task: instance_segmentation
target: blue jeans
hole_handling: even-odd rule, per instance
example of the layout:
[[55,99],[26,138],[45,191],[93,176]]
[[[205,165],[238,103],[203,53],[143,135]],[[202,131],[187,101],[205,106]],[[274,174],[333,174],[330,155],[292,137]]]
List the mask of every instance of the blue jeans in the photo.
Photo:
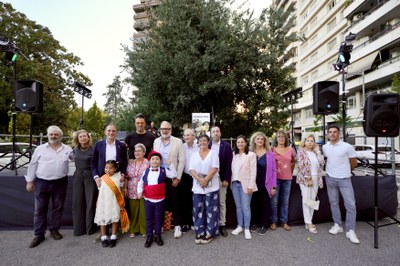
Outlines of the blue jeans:
[[277,179],[277,181],[276,194],[272,197],[271,202],[271,223],[275,223],[275,225],[278,221],[278,204],[279,202],[280,216],[280,220],[281,224],[284,224],[288,222],[288,213],[289,199],[291,188],[291,180],[283,180]]
[[351,181],[351,178],[333,178],[326,175],[326,181],[327,189],[333,221],[340,226],[342,224],[341,213],[339,205],[340,198],[339,197],[339,192],[340,192],[344,201],[344,205],[346,209],[346,231],[355,230],[356,216],[356,209],[354,192]]
[[238,226],[243,227],[241,228],[249,229],[250,227],[251,213],[250,205],[251,199],[251,195],[244,193],[243,189],[242,188],[242,184],[239,182],[233,182],[231,186],[232,192],[236,207],[237,220]]

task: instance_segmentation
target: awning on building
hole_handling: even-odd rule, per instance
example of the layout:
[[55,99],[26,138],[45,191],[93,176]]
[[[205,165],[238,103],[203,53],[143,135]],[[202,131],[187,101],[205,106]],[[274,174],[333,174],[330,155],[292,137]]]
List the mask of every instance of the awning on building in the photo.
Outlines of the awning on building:
[[377,56],[379,52],[380,51],[376,51],[356,61],[351,63],[348,68],[348,76],[350,76],[361,75],[363,71],[369,70],[371,67]]

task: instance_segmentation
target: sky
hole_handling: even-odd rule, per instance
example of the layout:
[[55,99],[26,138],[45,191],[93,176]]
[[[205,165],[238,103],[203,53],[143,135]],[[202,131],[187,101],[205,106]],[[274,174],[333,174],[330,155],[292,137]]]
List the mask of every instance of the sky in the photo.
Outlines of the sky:
[[[41,25],[49,28],[53,35],[67,50],[80,58],[84,65],[77,68],[92,80],[93,85],[87,88],[92,90],[93,95],[91,99],[84,98],[84,106],[86,110],[92,106],[95,101],[101,109],[107,101],[103,95],[107,90],[106,86],[112,83],[115,76],[127,76],[120,67],[124,60],[125,55],[121,48],[121,44],[131,47],[132,43],[131,39],[134,32],[133,25],[133,5],[140,3],[140,0],[116,0],[112,1],[102,0],[17,0],[5,1],[1,2],[11,3],[14,9],[26,15],[28,19],[32,20]],[[254,9],[255,14],[259,14],[262,8],[270,6],[271,0],[248,0],[244,6]],[[127,86],[123,95],[127,100],[131,95]],[[80,107],[82,99],[80,95],[76,95],[75,99]],[[237,0],[237,6],[247,1]]]

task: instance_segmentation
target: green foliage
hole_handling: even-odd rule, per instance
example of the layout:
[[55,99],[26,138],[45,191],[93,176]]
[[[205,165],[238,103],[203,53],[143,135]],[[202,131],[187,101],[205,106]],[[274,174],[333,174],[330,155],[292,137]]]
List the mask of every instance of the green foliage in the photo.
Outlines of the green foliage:
[[316,132],[318,132],[322,130],[321,125],[322,127],[322,121],[323,115],[316,115],[315,117],[314,115],[313,126],[311,130],[311,131],[315,133]]
[[93,141],[94,142],[103,138],[106,125],[106,123],[105,114],[98,107],[96,101],[91,108],[86,112],[86,117],[84,126],[87,131],[91,134]]
[[[74,80],[80,81],[86,84],[91,84],[89,78],[76,70],[76,67],[83,64],[80,59],[71,53],[56,40],[48,28],[37,24],[36,22],[30,20],[23,14],[18,12],[9,4],[0,2],[0,33],[10,41],[14,43],[27,58],[27,60],[22,56],[18,56],[16,64],[16,76],[17,80],[37,80],[44,84],[44,97],[43,102],[44,108],[44,112],[38,115],[34,115],[33,132],[35,134],[46,131],[47,126],[54,124],[59,126],[66,132],[72,129],[68,121],[69,113],[76,104],[73,97],[74,93],[70,88]],[[0,53],[0,89],[2,92],[2,96],[0,100],[0,132],[7,133],[7,125],[10,120],[8,113],[12,108],[14,83],[13,76],[13,69],[10,63],[5,57],[5,52]],[[30,130],[26,131],[26,120],[21,118],[24,115],[18,115],[16,127],[23,133],[28,134]]]
[[105,106],[104,110],[109,116],[110,121],[114,121],[117,117],[118,116],[118,112],[123,106],[126,102],[124,98],[122,97],[123,89],[121,78],[120,76],[115,76],[112,83],[109,85],[107,85],[108,92],[102,94],[102,96],[105,96],[107,100]]
[[398,74],[394,74],[392,77],[391,91],[396,93],[400,93],[400,78],[396,75]]
[[[127,55],[125,66],[133,75],[126,80],[138,88],[133,95],[133,110],[151,115],[151,120],[159,122],[165,119],[171,122],[174,127],[179,127],[190,121],[192,112],[214,112],[214,121],[221,121],[225,137],[248,134],[255,130],[262,130],[269,135],[287,123],[288,111],[283,111],[287,107],[280,95],[294,88],[294,80],[291,76],[293,69],[283,67],[279,60],[289,43],[297,39],[295,35],[286,35],[294,21],[289,18],[290,11],[267,9],[259,19],[254,19],[249,11],[233,12],[226,5],[232,1],[200,0],[185,1],[173,0],[165,0],[157,9],[154,17],[162,22],[152,21],[147,42],[139,43],[131,50],[125,47]],[[242,105],[245,110],[238,110],[237,105]]]

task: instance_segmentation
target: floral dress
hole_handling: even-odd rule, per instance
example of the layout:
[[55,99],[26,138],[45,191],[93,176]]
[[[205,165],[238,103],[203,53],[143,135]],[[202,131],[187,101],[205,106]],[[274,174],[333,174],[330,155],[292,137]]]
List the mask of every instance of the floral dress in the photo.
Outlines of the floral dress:
[[139,163],[135,160],[130,160],[127,167],[127,173],[128,181],[127,188],[128,192],[127,197],[130,199],[138,199],[137,191],[137,187],[140,180],[145,170],[149,167],[149,163],[147,159],[144,159],[143,161]]

